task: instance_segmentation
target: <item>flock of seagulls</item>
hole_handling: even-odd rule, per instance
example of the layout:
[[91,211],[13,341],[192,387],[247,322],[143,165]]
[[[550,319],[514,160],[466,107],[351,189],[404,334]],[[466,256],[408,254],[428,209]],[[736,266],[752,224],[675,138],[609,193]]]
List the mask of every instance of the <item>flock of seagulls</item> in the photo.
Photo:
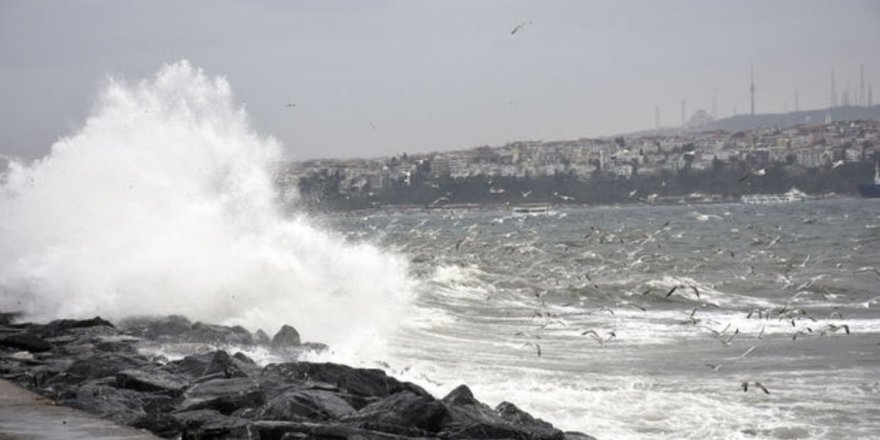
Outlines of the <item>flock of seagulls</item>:
[[[577,317],[600,314],[616,319],[616,309],[624,308],[644,312],[653,307],[664,309],[688,305],[687,316],[676,323],[706,333],[723,347],[734,348],[746,344],[741,353],[719,360],[706,360],[704,365],[712,371],[728,371],[729,366],[759,352],[768,327],[778,334],[782,324],[791,327],[792,343],[803,337],[826,337],[836,333],[850,335],[851,329],[839,312],[826,316],[813,316],[809,310],[795,306],[799,297],[824,289],[816,286],[830,275],[813,273],[810,269],[816,258],[811,255],[789,256],[776,248],[798,239],[780,229],[731,229],[730,233],[744,247],[714,248],[705,251],[708,256],[667,254],[662,251],[667,243],[688,240],[687,217],[673,225],[670,219],[653,227],[604,229],[593,224],[576,240],[552,245],[534,229],[517,227],[500,236],[481,234],[481,230],[523,219],[499,219],[462,225],[466,233],[452,244],[453,255],[475,262],[483,255],[510,271],[489,283],[488,301],[499,291],[529,289],[538,306],[531,314],[531,319],[539,321],[534,329],[515,332],[522,346],[531,349],[537,357],[546,357],[549,341],[541,338],[541,332],[564,331],[576,325]],[[649,278],[641,289],[631,287],[624,297],[610,292],[617,278],[638,278],[638,273],[651,273],[659,266],[670,272],[682,274],[699,274],[703,265],[716,265],[727,258],[731,267],[743,266],[749,268],[745,275],[730,275],[744,283],[753,278],[765,279],[774,272],[781,292],[789,291],[791,297],[780,306],[751,307],[740,312],[747,321],[759,320],[757,330],[750,334],[730,323],[717,323],[702,311],[717,309],[731,310],[717,284],[698,282],[686,276],[669,277],[663,281]],[[620,342],[623,336],[616,328],[579,329],[575,335],[587,338],[601,348]],[[726,221],[726,216],[698,214],[690,221]],[[750,387],[771,394],[761,381],[742,382],[744,392]],[[880,279],[880,271],[872,267],[857,268],[858,273],[870,273]],[[450,212],[448,218],[459,225],[466,220]]]
[[[799,251],[799,241],[810,237],[800,231],[816,222],[781,225],[768,224],[757,212],[754,223],[744,222],[733,213],[717,211],[713,214],[682,211],[676,217],[637,221],[604,222],[608,226],[563,226],[565,212],[543,216],[472,216],[449,210],[441,223],[426,219],[414,227],[401,228],[410,252],[432,265],[447,264],[478,267],[489,272],[481,275],[487,308],[498,297],[509,314],[510,296],[523,295],[516,303],[530,312],[517,318],[512,342],[532,351],[533,356],[552,359],[559,344],[582,344],[585,349],[612,349],[629,344],[622,320],[659,320],[670,311],[683,310],[681,318],[665,318],[670,330],[715,342],[718,346],[691,364],[727,377],[763,358],[782,343],[802,345],[822,338],[845,337],[856,333],[852,322],[846,322],[845,311],[817,306],[822,298],[834,299],[836,281],[856,276],[864,280],[880,280],[880,269],[871,265],[859,267],[849,255],[832,255],[822,250]],[[739,378],[734,382],[770,395],[771,377]],[[847,245],[852,253],[873,243],[854,239]],[[554,227],[571,228],[548,237],[546,225],[552,221]],[[878,306],[880,295],[856,305],[868,308]],[[740,293],[754,289],[768,293],[755,296]],[[712,228],[701,226],[707,220]],[[527,198],[531,191],[520,194]]]

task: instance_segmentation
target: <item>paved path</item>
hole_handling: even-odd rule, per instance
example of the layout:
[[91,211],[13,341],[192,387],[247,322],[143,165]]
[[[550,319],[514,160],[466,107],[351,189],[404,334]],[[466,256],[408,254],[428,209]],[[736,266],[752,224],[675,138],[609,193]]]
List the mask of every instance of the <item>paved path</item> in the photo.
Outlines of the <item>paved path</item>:
[[105,439],[158,440],[159,438],[146,431],[121,426],[75,409],[57,405],[53,402],[4,380],[0,380],[0,440],[68,440]]

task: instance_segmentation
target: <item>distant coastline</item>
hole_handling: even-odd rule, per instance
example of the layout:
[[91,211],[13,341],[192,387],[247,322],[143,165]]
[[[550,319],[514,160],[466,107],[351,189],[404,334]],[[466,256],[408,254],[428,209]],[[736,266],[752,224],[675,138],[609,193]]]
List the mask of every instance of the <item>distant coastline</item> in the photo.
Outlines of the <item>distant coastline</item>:
[[312,161],[282,164],[276,172],[276,182],[283,193],[298,192],[297,204],[317,209],[346,210],[400,206],[414,206],[428,209],[472,205],[513,206],[532,203],[601,205],[639,203],[657,204],[738,201],[743,196],[758,194],[781,194],[795,189],[811,196],[857,195],[857,185],[872,181],[874,164],[880,157],[880,121],[869,119],[783,127],[762,127],[739,132],[691,130],[668,134],[635,134],[606,139],[583,139],[547,142],[539,141],[512,142],[498,147],[481,146],[469,150],[412,155],[404,153],[388,158]]

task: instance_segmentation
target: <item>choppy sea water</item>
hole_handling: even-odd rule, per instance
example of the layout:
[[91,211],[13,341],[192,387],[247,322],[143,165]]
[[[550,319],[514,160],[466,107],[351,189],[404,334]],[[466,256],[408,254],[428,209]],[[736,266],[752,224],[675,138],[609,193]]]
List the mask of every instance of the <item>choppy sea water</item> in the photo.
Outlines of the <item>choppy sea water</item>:
[[878,438],[880,427],[880,205],[872,200],[839,199],[770,206],[727,205],[560,208],[543,215],[518,215],[505,210],[441,211],[334,216],[326,221],[352,239],[378,242],[409,257],[422,287],[399,332],[392,338],[387,362],[392,374],[419,382],[440,396],[462,382],[470,385],[477,397],[493,405],[507,399],[566,430],[581,430],[602,439],[751,438],[807,439]]

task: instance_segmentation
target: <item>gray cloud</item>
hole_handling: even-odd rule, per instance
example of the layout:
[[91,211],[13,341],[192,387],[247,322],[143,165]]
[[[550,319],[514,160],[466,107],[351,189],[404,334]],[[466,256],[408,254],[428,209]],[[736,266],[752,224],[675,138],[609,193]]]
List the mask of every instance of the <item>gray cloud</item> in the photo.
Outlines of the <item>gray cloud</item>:
[[[865,62],[866,78],[880,90],[880,3],[869,1],[612,2],[442,1],[304,1],[300,2],[152,1],[4,1],[0,3],[0,153],[35,157],[45,154],[54,140],[80,126],[104,77],[111,75],[138,78],[151,75],[162,63],[187,58],[211,75],[225,75],[261,132],[278,137],[292,158],[371,156],[501,143],[518,139],[558,139],[603,135],[653,127],[655,106],[660,106],[663,125],[677,125],[682,98],[690,111],[709,107],[714,93],[721,117],[729,115],[734,105],[743,113],[748,107],[748,65],[755,63],[758,112],[779,112],[792,106],[797,87],[802,109],[828,105],[830,69],[836,68],[839,89],[858,93],[858,63]],[[534,23],[512,36],[510,30],[523,20]],[[286,102],[297,102],[295,109],[284,108]]]

